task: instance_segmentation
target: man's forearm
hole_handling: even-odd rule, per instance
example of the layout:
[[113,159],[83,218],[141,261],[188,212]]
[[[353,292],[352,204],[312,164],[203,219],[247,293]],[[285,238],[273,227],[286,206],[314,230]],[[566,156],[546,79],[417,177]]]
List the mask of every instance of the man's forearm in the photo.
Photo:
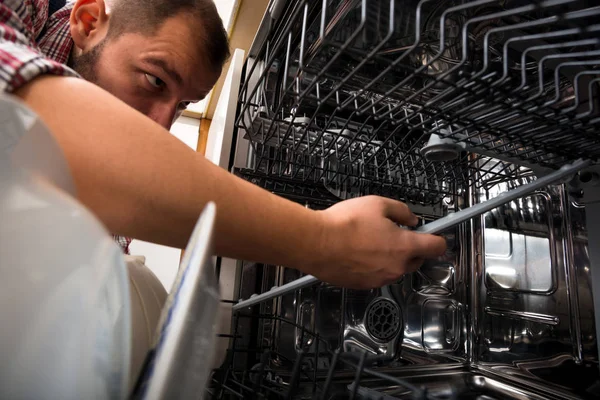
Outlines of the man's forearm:
[[73,174],[79,199],[95,213],[112,233],[126,235],[160,244],[184,247],[198,216],[208,200],[217,202],[216,246],[220,255],[283,264],[304,269],[297,261],[301,255],[318,251],[320,240],[320,214],[273,195],[221,169],[190,149],[157,124],[94,85],[79,79],[58,77],[45,77],[37,79],[16,93],[36,112],[52,131],[64,152]]
[[403,274],[417,269],[424,258],[437,257],[445,252],[445,241],[441,238],[409,231],[396,225],[414,225],[418,221],[405,204],[393,200],[370,196],[339,203],[324,211],[313,211],[279,197],[236,177],[211,163],[175,138],[160,126],[93,84],[75,78],[45,77],[31,82],[17,93],[42,119],[52,131],[65,154],[73,175],[79,199],[96,214],[111,232],[166,245],[184,247],[200,213],[208,200],[217,203],[216,246],[219,255],[292,267],[314,275],[324,281],[352,288],[373,288],[395,281]]

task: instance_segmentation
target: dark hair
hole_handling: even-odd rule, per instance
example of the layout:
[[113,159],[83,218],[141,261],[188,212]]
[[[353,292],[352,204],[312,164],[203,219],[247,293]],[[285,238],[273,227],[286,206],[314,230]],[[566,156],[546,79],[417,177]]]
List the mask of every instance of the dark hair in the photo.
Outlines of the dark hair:
[[195,17],[198,21],[198,36],[206,51],[205,56],[210,66],[220,72],[230,55],[228,37],[213,0],[111,0],[112,7],[108,37],[116,37],[124,33],[138,32],[152,34],[156,32],[166,20],[182,13],[187,13]]

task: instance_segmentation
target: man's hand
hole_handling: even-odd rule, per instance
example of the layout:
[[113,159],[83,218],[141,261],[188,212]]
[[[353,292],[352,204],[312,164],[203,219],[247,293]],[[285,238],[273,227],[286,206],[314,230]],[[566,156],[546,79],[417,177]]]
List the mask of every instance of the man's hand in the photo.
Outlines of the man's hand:
[[322,245],[319,249],[319,253],[324,255],[322,264],[313,266],[313,275],[324,281],[346,287],[361,289],[368,289],[385,285],[393,282],[406,273],[412,272],[419,268],[425,258],[435,258],[444,254],[446,247],[445,239],[437,236],[412,232],[396,225],[415,226],[418,221],[416,216],[401,202],[373,196],[369,196],[342,202],[320,213],[323,221]]

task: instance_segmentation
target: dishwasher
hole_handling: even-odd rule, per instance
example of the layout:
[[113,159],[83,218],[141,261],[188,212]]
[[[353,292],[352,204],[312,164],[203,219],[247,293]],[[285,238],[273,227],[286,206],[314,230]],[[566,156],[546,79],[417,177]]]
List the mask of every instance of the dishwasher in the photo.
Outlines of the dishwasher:
[[217,399],[257,398],[276,399],[582,399],[600,397],[597,331],[600,326],[600,270],[592,265],[600,263],[600,170],[595,163],[600,155],[600,6],[596,1],[568,0],[527,1],[521,0],[272,0],[248,54],[235,51],[224,87],[212,125],[225,133],[208,138],[207,157],[233,173],[272,192],[317,210],[347,199],[370,194],[404,201],[420,219],[418,230],[441,234],[448,242],[446,254],[383,288],[363,291],[338,288],[282,266],[218,259],[217,268],[224,291],[220,343],[224,353],[213,372],[205,397]]

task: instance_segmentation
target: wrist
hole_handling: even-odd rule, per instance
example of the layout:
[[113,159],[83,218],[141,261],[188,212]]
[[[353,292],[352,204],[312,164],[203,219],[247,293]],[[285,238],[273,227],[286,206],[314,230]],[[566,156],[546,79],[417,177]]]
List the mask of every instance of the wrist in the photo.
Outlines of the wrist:
[[311,210],[311,229],[310,233],[307,237],[305,247],[303,251],[305,255],[305,262],[301,270],[306,273],[313,275],[319,275],[320,270],[331,261],[331,255],[333,251],[332,244],[332,225],[324,211]]

